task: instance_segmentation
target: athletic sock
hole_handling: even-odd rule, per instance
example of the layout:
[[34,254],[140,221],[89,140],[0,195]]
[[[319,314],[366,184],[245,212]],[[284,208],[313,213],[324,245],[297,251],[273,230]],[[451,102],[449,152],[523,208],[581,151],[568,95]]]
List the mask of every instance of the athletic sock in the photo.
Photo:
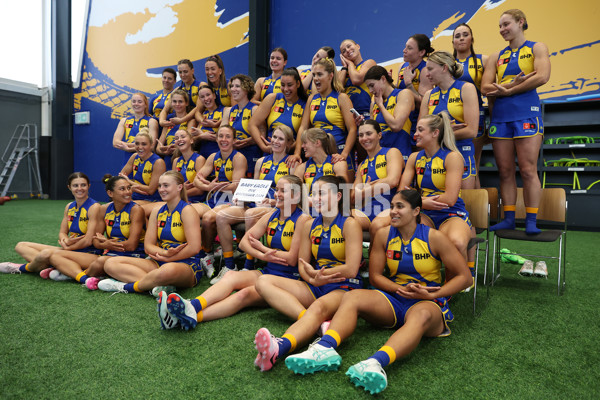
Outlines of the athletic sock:
[[253,270],[254,270],[254,257],[250,256],[251,255],[246,255],[246,261],[245,259],[244,269]]
[[19,271],[23,273],[30,273],[33,272],[28,269],[30,263],[25,263],[27,264],[23,264],[19,267]]
[[475,277],[475,263],[474,261],[470,261],[466,263],[470,271],[472,277]]
[[329,348],[334,348],[334,349],[338,347],[341,341],[341,339],[339,335],[335,330],[330,329],[325,332],[325,334],[318,343],[324,347]]
[[393,348],[389,346],[384,346],[378,350],[373,356],[369,357],[369,359],[376,359],[380,363],[382,367],[384,367],[394,362],[396,358],[396,354]]
[[303,310],[299,313],[299,314],[297,318],[297,320],[301,319],[304,314],[305,314],[307,310],[305,309]]
[[278,345],[279,349],[278,354],[278,358],[280,358],[284,355],[290,352],[295,350],[297,343],[296,339],[293,335],[289,334],[284,334],[278,341]]
[[83,271],[77,275],[75,279],[80,283],[82,284],[86,284],[85,283],[89,277],[89,276],[86,275],[86,271]]
[[231,270],[235,269],[235,265],[233,255],[233,251],[229,252],[223,252],[224,264],[225,267]]
[[507,205],[503,206],[504,214],[504,218],[501,222],[490,227],[490,231],[502,230],[505,229],[510,230],[514,230],[516,226],[515,223],[515,215],[516,205]]
[[191,303],[197,313],[201,311],[205,308],[207,307],[207,303],[206,299],[203,296],[199,296],[194,299],[191,300]]
[[536,225],[537,216],[538,208],[528,207],[526,207],[526,219],[525,223],[526,227],[526,234],[532,235],[541,233],[541,231]]
[[139,281],[135,281],[137,282],[129,283],[125,284],[124,289],[126,291],[129,293],[140,293],[143,291],[139,289]]

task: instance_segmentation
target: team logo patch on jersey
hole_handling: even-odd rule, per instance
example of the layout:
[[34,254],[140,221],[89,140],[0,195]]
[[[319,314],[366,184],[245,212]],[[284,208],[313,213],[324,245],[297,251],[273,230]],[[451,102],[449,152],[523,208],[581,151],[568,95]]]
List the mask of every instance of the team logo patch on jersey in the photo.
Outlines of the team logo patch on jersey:
[[261,171],[261,174],[265,174],[265,175],[269,173],[270,172],[270,168],[268,167],[263,167]]
[[437,106],[439,104],[439,100],[437,99],[431,99],[429,102],[429,106]]
[[311,110],[314,111],[318,111],[320,109],[320,105],[316,104],[318,105],[311,105]]
[[494,135],[496,133],[497,129],[498,128],[494,125],[492,125],[489,130],[489,135]]
[[510,57],[506,57],[508,58],[499,59],[497,63],[498,67],[499,66],[506,64],[510,62]]
[[401,251],[387,250],[387,258],[393,260],[398,261],[402,260],[402,253]]
[[111,221],[107,221],[107,225],[111,227],[114,226],[115,221],[113,220],[109,220]]
[[160,228],[164,228],[166,225],[166,221],[160,221],[158,225]]
[[523,123],[523,129],[526,130],[535,130],[537,126],[535,125],[537,124],[529,123]]
[[273,110],[278,113],[282,113],[284,112],[284,108],[282,107],[277,107]]
[[74,216],[72,215],[69,216],[69,220],[70,222],[74,221]]
[[321,241],[321,237],[311,237],[311,240],[312,244],[319,245],[320,245],[322,240]]
[[268,234],[270,236],[274,236],[276,233],[276,229],[274,228],[270,228]]
[[419,168],[416,168],[416,173],[419,175],[423,175],[425,172],[425,168],[421,167],[417,167]]

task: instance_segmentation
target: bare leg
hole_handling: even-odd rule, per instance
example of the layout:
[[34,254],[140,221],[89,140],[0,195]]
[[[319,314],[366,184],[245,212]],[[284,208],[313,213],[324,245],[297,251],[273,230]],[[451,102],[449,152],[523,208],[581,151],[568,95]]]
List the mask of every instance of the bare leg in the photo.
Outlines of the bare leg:
[[62,250],[54,252],[50,257],[50,263],[60,272],[74,279],[82,272],[93,262],[99,257],[93,254]]
[[[525,206],[530,209],[537,209],[541,200],[542,190],[538,174],[537,165],[539,155],[539,151],[543,138],[540,134],[529,138],[515,139],[515,144],[519,166],[521,176],[523,180],[523,193]],[[540,231],[536,226],[537,210],[536,213],[527,212],[526,229],[526,233],[539,233]]]
[[158,265],[154,261],[146,259],[141,259],[130,257],[124,257],[120,256],[118,257],[111,257],[106,260],[104,264],[104,271],[110,276],[121,282],[137,282],[150,272],[158,269]]
[[[467,259],[467,249],[468,243],[471,237],[471,229],[465,221],[459,218],[451,218],[442,223],[442,224],[439,228],[440,231],[446,235],[459,251],[465,260]],[[451,280],[452,275],[446,272],[446,281]]]
[[307,285],[303,282],[272,275],[262,275],[256,282],[256,290],[269,305],[290,318],[296,320],[302,311],[311,305],[315,300]]
[[193,287],[195,284],[195,278],[191,268],[186,263],[172,262],[164,264],[159,268],[151,271],[138,280],[138,287],[139,291],[147,291],[151,290],[155,287],[160,286]]
[[[500,190],[503,206],[514,206],[516,203],[517,188],[516,179],[515,150],[514,140],[506,139],[494,139],[492,143],[500,178]],[[490,230],[505,229],[514,229],[515,225],[514,218],[514,213],[507,216],[505,211],[504,220],[490,228]]]
[[[233,253],[233,242],[232,225],[239,223],[244,221],[245,209],[241,207],[228,207],[226,208],[221,208],[216,215],[216,226],[223,252],[224,257],[226,258],[225,253]],[[230,261],[233,261],[232,256]]]
[[52,253],[62,249],[59,247],[53,246],[31,242],[20,242],[15,246],[15,251],[30,264],[28,268],[31,272],[38,272],[49,266],[49,259]]

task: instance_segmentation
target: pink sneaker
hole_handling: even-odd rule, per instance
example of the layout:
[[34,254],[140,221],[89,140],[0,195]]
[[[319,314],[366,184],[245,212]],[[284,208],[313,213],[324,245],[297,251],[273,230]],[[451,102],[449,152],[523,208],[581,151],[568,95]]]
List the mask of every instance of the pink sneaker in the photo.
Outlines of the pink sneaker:
[[329,327],[331,324],[331,320],[326,320],[328,321],[325,321],[321,324],[318,332],[318,336],[323,337],[329,328]]
[[97,290],[98,288],[98,283],[100,280],[99,278],[93,277],[89,277],[86,281],[85,283],[86,287],[90,290]]
[[255,361],[255,365],[259,367],[262,372],[266,371],[272,368],[277,359],[279,348],[276,338],[271,334],[267,328],[261,328],[256,332],[254,344],[259,353]]
[[43,269],[39,274],[41,278],[46,279],[50,279],[49,275],[50,275],[51,272],[55,270],[56,269],[52,267],[48,267],[50,268]]

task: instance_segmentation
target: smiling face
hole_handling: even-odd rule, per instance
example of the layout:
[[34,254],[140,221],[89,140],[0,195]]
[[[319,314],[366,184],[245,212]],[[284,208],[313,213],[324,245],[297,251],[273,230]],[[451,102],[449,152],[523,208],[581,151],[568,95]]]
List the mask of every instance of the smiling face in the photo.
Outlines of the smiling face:
[[161,175],[160,179],[159,177],[158,191],[162,201],[168,202],[176,198],[179,199],[181,190],[183,189],[183,185],[177,183],[177,182],[172,176],[166,175]]
[[318,151],[318,150],[322,149],[322,145],[320,140],[317,140],[314,142],[307,138],[306,140],[302,142],[301,146],[304,151],[306,157],[309,158],[314,156]]
[[407,42],[403,51],[403,57],[405,62],[414,63],[421,60],[425,54],[425,50],[419,50],[418,43],[413,38],[409,38]]
[[179,130],[175,133],[174,138],[174,142],[177,147],[182,152],[187,150],[191,148],[192,140],[189,135],[187,131],[183,130]]
[[390,207],[390,211],[391,225],[396,228],[399,228],[416,221],[416,217],[420,212],[420,207],[413,209],[408,201],[404,199],[400,193],[397,193],[393,198]]
[[381,133],[378,133],[373,125],[369,124],[362,124],[358,129],[358,140],[361,145],[367,152],[372,151],[377,149],[380,143]]
[[521,19],[517,21],[514,17],[508,14],[503,14],[500,19],[499,23],[500,33],[505,41],[510,41],[522,34],[524,21]]
[[334,184],[318,181],[313,184],[312,193],[312,205],[316,212],[325,216],[336,215],[338,212],[338,202],[341,198],[341,193],[338,192],[336,187]]
[[286,179],[281,177],[276,185],[275,191],[274,198],[276,202],[275,206],[280,209],[283,210],[286,205],[297,204],[299,203],[300,196],[298,191],[293,189],[293,184]]
[[188,104],[186,100],[182,95],[176,93],[171,96],[171,104],[174,110],[177,114],[180,114],[185,113]]
[[312,59],[312,65],[313,65],[318,61],[321,59],[326,58],[328,56],[326,51],[322,49],[319,49],[315,54]]
[[217,137],[217,142],[219,149],[223,152],[231,152],[233,149],[233,144],[235,140],[235,135],[230,128],[226,127],[222,127],[218,130]]
[[279,129],[275,129],[272,134],[271,140],[271,144],[272,152],[277,154],[286,153],[287,151],[287,147],[289,144],[284,133]]
[[469,51],[472,44],[473,40],[472,34],[470,30],[467,26],[461,25],[454,30],[453,41],[453,47],[459,52],[465,52]]
[[293,76],[283,75],[281,78],[281,90],[284,96],[287,101],[292,101],[292,99],[297,98],[298,94],[298,89],[301,83],[296,81]]
[[316,86],[317,90],[320,94],[326,94],[331,88],[331,84],[333,77],[333,73],[328,73],[322,65],[316,65],[313,70],[313,82]]
[[423,148],[429,144],[436,142],[439,134],[439,130],[432,131],[429,125],[429,120],[426,118],[421,118],[418,122],[414,137],[417,147]]
[[147,106],[142,96],[137,94],[134,94],[131,99],[131,106],[133,111],[138,114],[146,112],[145,111]]
[[277,51],[275,51],[271,53],[270,58],[270,67],[273,72],[282,72],[285,67],[287,63],[287,62],[284,58],[283,54]]
[[107,193],[111,199],[115,202],[123,204],[127,204],[131,202],[132,188],[131,183],[130,185],[126,179],[118,179],[114,184],[113,190],[108,190]]
[[74,178],[68,186],[69,189],[73,195],[76,200],[82,200],[88,198],[89,189],[89,185],[88,181],[84,178]]
[[205,71],[207,79],[213,86],[219,86],[220,81],[223,71],[218,65],[215,61],[207,61],[205,64]]
[[344,40],[340,46],[340,51],[342,56],[351,61],[353,61],[360,57],[360,46],[352,41],[353,40]]
[[135,138],[135,142],[134,142],[137,154],[142,158],[144,159],[152,154],[152,146],[150,142],[146,136],[142,135],[137,135]]
[[199,93],[199,97],[200,101],[204,106],[207,110],[212,110],[217,107],[216,106],[216,96],[213,91],[209,88],[203,87],[205,88],[200,89]]
[[247,100],[247,91],[243,89],[241,81],[238,79],[234,79],[230,84],[230,93],[233,100],[239,103],[241,101],[245,99]]
[[167,91],[168,92],[172,91],[175,83],[176,77],[172,74],[169,72],[164,71],[162,75],[162,83],[163,89]]

